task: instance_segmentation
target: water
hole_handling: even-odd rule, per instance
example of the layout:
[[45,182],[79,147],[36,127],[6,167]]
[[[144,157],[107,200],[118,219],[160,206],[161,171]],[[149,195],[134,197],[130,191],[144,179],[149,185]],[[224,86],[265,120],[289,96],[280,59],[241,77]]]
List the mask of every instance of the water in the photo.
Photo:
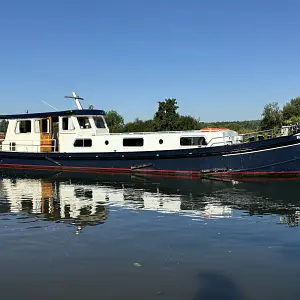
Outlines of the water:
[[197,300],[298,299],[300,290],[298,282],[300,274],[300,234],[298,223],[300,213],[299,180],[249,181],[245,182],[156,177],[145,177],[121,175],[36,174],[1,173],[0,186],[0,267],[1,299],[124,299],[163,299],[167,300],[186,299]]

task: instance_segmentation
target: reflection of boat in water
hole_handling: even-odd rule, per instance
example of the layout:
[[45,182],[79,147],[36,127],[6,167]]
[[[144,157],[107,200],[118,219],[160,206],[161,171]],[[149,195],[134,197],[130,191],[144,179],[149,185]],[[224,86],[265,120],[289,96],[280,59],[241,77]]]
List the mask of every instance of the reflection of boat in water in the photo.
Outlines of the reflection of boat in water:
[[105,222],[112,207],[119,207],[137,210],[146,210],[157,211],[161,213],[180,213],[191,217],[210,218],[231,218],[235,211],[246,211],[249,215],[276,214],[281,216],[280,222],[287,223],[294,225],[297,219],[299,200],[293,198],[293,191],[299,183],[294,181],[274,182],[227,182],[198,179],[194,180],[184,180],[176,178],[144,178],[121,175],[95,175],[91,176],[76,174],[60,174],[38,173],[34,172],[29,175],[5,172],[0,183],[0,213],[11,212],[23,212],[37,215],[42,218],[74,224],[79,226],[88,225],[96,225]]

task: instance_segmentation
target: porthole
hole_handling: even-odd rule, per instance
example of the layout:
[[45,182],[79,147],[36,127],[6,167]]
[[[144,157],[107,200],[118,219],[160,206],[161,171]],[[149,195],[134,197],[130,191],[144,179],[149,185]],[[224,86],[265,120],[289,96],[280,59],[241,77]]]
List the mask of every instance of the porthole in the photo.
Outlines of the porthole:
[[161,138],[159,141],[159,144],[163,144],[163,140]]
[[108,145],[109,143],[109,141],[107,139],[105,142],[105,145]]

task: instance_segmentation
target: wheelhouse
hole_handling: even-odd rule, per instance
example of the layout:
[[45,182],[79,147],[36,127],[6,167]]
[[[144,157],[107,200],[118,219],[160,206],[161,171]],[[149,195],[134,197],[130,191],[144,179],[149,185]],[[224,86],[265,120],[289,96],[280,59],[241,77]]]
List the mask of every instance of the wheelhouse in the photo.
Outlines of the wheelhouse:
[[96,136],[110,132],[105,121],[105,112],[102,110],[70,110],[68,111],[13,115],[0,116],[1,119],[8,123],[5,129],[5,131],[0,133],[1,147],[2,151],[33,152],[54,152],[64,150],[64,143],[67,137],[71,135],[80,136]]

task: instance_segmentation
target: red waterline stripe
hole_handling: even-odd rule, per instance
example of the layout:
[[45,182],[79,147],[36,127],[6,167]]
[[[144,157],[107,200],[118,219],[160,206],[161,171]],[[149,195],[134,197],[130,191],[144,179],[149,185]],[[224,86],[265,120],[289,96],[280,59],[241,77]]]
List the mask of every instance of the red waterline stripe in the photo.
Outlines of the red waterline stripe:
[[219,176],[226,175],[260,175],[260,176],[267,175],[291,175],[300,174],[300,170],[298,171],[290,171],[268,172],[251,172],[247,171],[245,172],[241,171],[215,172],[210,172],[204,173],[200,171],[172,170],[165,170],[143,169],[137,169],[133,170],[130,168],[109,168],[87,167],[65,166],[53,166],[21,164],[0,164],[0,168],[4,168],[21,169],[46,170],[59,170],[69,172],[73,171],[88,172],[109,172],[113,171],[118,172],[128,172],[133,173],[131,172],[140,173],[170,173],[175,174],[198,175],[204,175],[202,176],[209,175]]
[[168,173],[189,174],[201,174],[201,172],[199,171],[188,171],[168,170],[164,170],[142,169],[137,169],[133,170],[130,168],[109,168],[87,167],[65,166],[52,166],[21,164],[0,164],[0,168],[17,168],[24,169],[45,170],[62,170],[66,171],[69,170],[88,171],[92,172],[97,171],[105,171],[134,172],[139,172],[139,173],[143,172],[147,173],[151,172],[158,173]]

